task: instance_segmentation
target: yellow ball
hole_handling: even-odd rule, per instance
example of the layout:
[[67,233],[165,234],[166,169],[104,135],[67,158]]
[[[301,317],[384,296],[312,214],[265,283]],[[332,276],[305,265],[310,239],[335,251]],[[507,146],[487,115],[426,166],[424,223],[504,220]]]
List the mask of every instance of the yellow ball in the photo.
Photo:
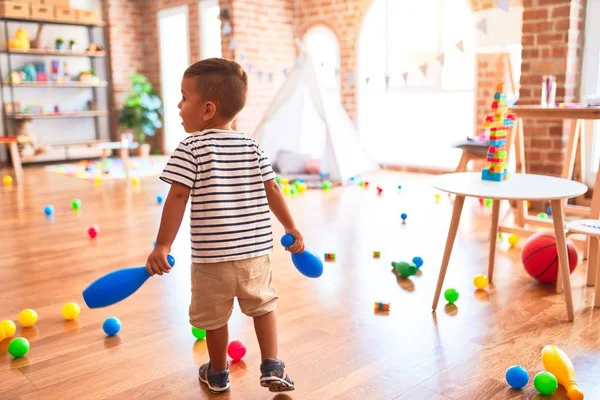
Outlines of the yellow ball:
[[438,201],[440,200],[440,194],[435,194],[435,200]]
[[140,183],[140,179],[137,177],[133,177],[132,179],[132,183],[135,185],[139,184]]
[[519,238],[516,234],[512,233],[514,234],[509,235],[508,241],[512,248],[513,247],[518,243]]
[[67,320],[73,320],[77,318],[80,314],[80,308],[78,304],[74,302],[70,302],[66,304],[65,304],[62,309],[62,313],[63,317]]
[[13,181],[13,178],[9,175],[7,175],[3,177],[3,181],[4,185],[8,185],[6,186],[12,185]]
[[483,274],[479,274],[474,277],[474,285],[479,289],[483,289],[487,286],[489,282],[488,278],[484,275]]
[[11,320],[2,320],[4,321],[0,321],[0,328],[2,328],[4,332],[5,338],[9,338],[13,336],[14,335],[16,331],[16,327],[15,323]]
[[34,325],[37,321],[38,317],[37,313],[34,310],[30,309],[24,309],[19,315],[18,320],[21,325],[25,327],[30,327]]

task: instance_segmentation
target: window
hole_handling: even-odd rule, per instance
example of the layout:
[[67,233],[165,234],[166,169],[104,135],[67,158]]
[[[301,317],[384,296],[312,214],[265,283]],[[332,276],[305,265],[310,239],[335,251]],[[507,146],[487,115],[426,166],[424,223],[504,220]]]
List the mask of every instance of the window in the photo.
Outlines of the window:
[[318,25],[308,30],[304,37],[304,41],[305,49],[312,59],[314,67],[318,77],[320,86],[327,92],[339,99],[341,94],[340,63],[340,52],[336,34],[330,29],[322,25]]
[[[467,1],[445,0],[375,0],[367,12],[359,38],[357,122],[362,139],[370,154],[380,163],[456,168],[461,151],[450,148],[453,142],[472,135],[474,129],[475,93],[474,21]],[[465,51],[460,51],[457,45],[460,41]]]
[[204,0],[199,3],[200,17],[200,54],[202,59],[213,57],[222,57],[221,38],[221,21],[219,18],[220,10],[218,0]]
[[[597,26],[590,22],[600,20],[600,0],[589,0],[587,4],[583,58],[582,73],[582,84],[580,92],[582,99],[590,95],[600,95],[600,36],[597,32]],[[586,184],[594,187],[600,161],[600,121],[585,121],[586,144],[587,153],[585,157],[584,179]]]

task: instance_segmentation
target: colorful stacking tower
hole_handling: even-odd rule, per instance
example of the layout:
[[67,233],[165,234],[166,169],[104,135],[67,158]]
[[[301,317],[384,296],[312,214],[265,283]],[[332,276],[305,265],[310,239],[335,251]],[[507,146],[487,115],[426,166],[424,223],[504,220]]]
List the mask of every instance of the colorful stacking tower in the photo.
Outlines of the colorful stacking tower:
[[482,180],[501,181],[508,179],[506,142],[508,129],[513,126],[515,117],[514,114],[509,114],[506,105],[506,96],[503,82],[499,83],[496,88],[490,114],[486,118],[483,127],[490,130],[489,141],[489,147],[487,157],[488,166],[482,170]]

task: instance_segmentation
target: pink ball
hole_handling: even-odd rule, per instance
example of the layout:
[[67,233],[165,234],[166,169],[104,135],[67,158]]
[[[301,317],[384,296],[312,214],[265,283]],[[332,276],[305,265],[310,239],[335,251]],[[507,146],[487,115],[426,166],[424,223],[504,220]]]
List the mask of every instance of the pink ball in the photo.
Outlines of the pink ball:
[[233,340],[235,341],[230,342],[228,346],[227,352],[233,361],[237,361],[241,360],[246,353],[246,348],[245,344],[241,341],[237,340]]
[[97,226],[93,226],[88,229],[88,234],[91,238],[95,238],[98,234],[98,228]]

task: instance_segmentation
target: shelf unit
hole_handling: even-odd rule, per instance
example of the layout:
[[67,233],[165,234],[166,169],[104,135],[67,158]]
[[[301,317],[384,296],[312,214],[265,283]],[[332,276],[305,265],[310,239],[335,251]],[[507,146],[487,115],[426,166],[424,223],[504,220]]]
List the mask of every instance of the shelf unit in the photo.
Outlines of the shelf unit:
[[[2,108],[3,128],[3,136],[8,136],[16,132],[17,121],[26,119],[41,120],[82,118],[94,118],[95,140],[90,139],[58,144],[48,144],[52,149],[51,154],[46,153],[31,157],[23,157],[23,163],[29,163],[53,161],[64,161],[72,159],[95,157],[96,155],[92,150],[93,144],[110,140],[110,134],[105,138],[101,138],[99,118],[107,118],[107,132],[110,132],[112,114],[108,112],[111,87],[107,53],[103,51],[90,52],[86,51],[75,52],[66,50],[42,49],[19,50],[4,48],[0,50],[0,100]],[[43,57],[83,57],[89,59],[91,69],[98,71],[98,63],[103,63],[103,67],[106,77],[99,81],[32,82],[12,83],[7,77],[14,68],[11,58],[13,55]],[[33,114],[29,113],[17,113],[14,109],[8,114],[4,106],[5,103],[13,104],[17,99],[16,93],[21,88],[25,90],[33,88],[54,88],[58,89],[81,88],[91,88],[94,104],[103,110]],[[57,25],[87,28],[89,44],[94,42],[94,29],[101,29],[102,45],[106,46],[105,23],[100,21],[96,23],[82,23],[30,18],[0,17],[0,21],[3,25],[5,37],[9,38],[9,23],[28,24],[38,24],[38,29],[42,29],[44,25]],[[105,101],[103,105],[98,104],[99,90],[105,90]],[[69,147],[88,149],[75,156]],[[8,71],[3,70],[4,56],[8,65]],[[7,87],[8,95],[4,92]]]

